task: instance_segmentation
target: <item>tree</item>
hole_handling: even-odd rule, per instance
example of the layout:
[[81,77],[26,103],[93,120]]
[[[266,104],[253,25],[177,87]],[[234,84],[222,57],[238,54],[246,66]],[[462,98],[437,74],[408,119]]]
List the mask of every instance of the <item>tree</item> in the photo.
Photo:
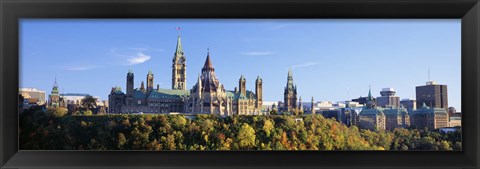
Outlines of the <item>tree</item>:
[[47,110],[47,114],[54,117],[61,117],[67,114],[68,112],[69,111],[65,108],[61,107],[56,107],[58,108],[50,108]]
[[92,111],[91,110],[87,110],[83,112],[83,115],[89,116],[93,115]]
[[267,118],[264,122],[263,129],[265,133],[266,136],[269,137],[270,137],[270,135],[271,131],[274,127],[273,123],[268,119]]
[[245,124],[244,122],[239,131],[237,138],[238,139],[240,148],[247,149],[254,147],[255,143],[255,130],[246,123]]
[[270,115],[278,115],[278,111],[275,109],[274,109],[270,111]]
[[81,101],[81,105],[85,108],[87,108],[87,110],[91,110],[89,109],[94,108],[97,106],[96,103],[97,102],[96,98],[95,98],[92,96],[88,95],[84,97]]
[[180,115],[178,115],[174,117],[173,120],[172,124],[175,128],[179,129],[183,128],[183,127],[186,123],[186,118],[185,120],[184,116]]
[[118,149],[123,149],[123,147],[127,141],[125,135],[123,133],[119,133],[118,135],[117,146]]

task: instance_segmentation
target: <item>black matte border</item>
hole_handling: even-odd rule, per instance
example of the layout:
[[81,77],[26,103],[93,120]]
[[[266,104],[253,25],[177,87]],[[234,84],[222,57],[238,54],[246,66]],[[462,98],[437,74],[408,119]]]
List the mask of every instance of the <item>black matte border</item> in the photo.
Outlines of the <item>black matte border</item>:
[[[76,0],[61,1],[57,0],[0,0],[0,55],[0,167],[5,168],[161,168],[479,168],[479,103],[479,92],[480,5],[477,0],[302,0],[298,1],[264,0],[202,0],[198,1],[188,0],[149,0],[145,1],[123,0],[101,1],[86,0],[82,1]],[[101,152],[91,151],[18,151],[17,103],[18,87],[18,71],[19,65],[18,44],[18,22],[20,18],[462,18],[462,76],[463,148],[461,152],[395,152],[319,151],[222,151],[218,152],[212,151],[205,152],[173,151],[154,152],[144,151],[126,151],[122,152],[108,151]]]

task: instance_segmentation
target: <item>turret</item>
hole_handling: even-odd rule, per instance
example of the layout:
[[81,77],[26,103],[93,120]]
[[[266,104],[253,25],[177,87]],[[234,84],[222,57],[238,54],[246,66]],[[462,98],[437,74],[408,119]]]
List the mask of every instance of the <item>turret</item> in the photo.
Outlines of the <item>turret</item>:
[[140,91],[144,92],[145,94],[145,90],[144,81],[142,81],[141,84]]
[[202,88],[202,83],[200,75],[198,75],[197,86],[197,91],[199,96],[201,96]]
[[256,84],[255,87],[255,92],[257,97],[256,102],[257,100],[256,107],[257,108],[262,108],[263,104],[263,82],[261,78],[259,77],[261,76],[257,76],[257,78],[255,84]]
[[151,91],[153,91],[154,76],[151,70],[150,70],[147,75],[147,91],[148,95]]
[[131,97],[133,95],[134,83],[134,74],[132,70],[133,69],[129,69],[129,73],[128,71],[126,79],[127,79],[126,84],[127,82],[126,86],[127,90],[126,93],[127,97]]
[[246,80],[242,74],[239,80],[239,85],[240,93],[242,96],[246,96]]

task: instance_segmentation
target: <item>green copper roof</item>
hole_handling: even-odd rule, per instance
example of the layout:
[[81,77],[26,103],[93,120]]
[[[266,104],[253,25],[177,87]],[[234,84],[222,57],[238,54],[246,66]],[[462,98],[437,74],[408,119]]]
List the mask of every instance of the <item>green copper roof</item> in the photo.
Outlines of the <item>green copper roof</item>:
[[253,98],[256,98],[256,95],[251,91],[247,90],[246,92],[246,96],[241,95],[241,93],[240,92],[236,93],[233,91],[231,91],[227,90],[226,93],[227,97],[234,98],[232,99],[238,100],[236,99],[240,100],[249,99],[248,95],[249,97],[251,94],[255,97]]
[[430,113],[434,114],[432,113],[439,114],[447,114],[447,113],[446,109],[440,108],[431,108],[425,105],[425,102],[422,107],[414,111],[414,114],[423,113],[423,114],[426,113]]
[[177,58],[181,55],[183,55],[183,50],[181,41],[181,37],[179,36],[178,35],[176,50],[175,55],[176,59],[179,59]]
[[386,115],[395,115],[399,116],[401,115],[408,114],[407,110],[403,108],[385,108],[384,110],[383,108],[383,113]]
[[240,78],[241,81],[245,81],[245,76],[244,78],[243,73]]
[[359,115],[377,115],[384,114],[383,112],[383,108],[377,107],[370,109],[366,108],[362,109],[362,110]]
[[187,96],[190,94],[188,90],[174,90],[166,89],[152,90],[150,94],[149,93],[148,98],[147,97],[146,93],[143,92],[138,88],[134,90],[133,98],[142,99],[146,98],[148,99],[151,98],[180,98],[183,96]]
[[256,81],[257,80],[258,81],[262,81],[262,80],[258,74]]

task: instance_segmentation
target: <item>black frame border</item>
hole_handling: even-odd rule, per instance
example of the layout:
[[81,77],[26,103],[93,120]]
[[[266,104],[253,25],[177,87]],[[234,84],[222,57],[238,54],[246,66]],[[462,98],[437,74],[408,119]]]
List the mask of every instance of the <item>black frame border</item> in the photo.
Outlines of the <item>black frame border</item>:
[[[311,0],[256,0],[203,0],[199,1],[189,0],[144,0],[140,1],[128,0],[61,0],[0,0],[0,126],[0,168],[479,168],[480,156],[479,112],[480,104],[479,100],[480,22],[480,0]],[[18,22],[20,18],[223,18],[282,18],[286,19],[327,18],[347,18],[351,19],[368,18],[461,18],[462,56],[461,60],[463,128],[463,152],[409,152],[389,151],[385,152],[371,151],[366,152],[348,151],[334,151],[330,152],[318,151],[210,151],[203,152],[185,151],[165,151],[161,152],[141,151],[18,151],[18,141],[17,100],[12,98],[18,98],[19,44],[19,30]]]

